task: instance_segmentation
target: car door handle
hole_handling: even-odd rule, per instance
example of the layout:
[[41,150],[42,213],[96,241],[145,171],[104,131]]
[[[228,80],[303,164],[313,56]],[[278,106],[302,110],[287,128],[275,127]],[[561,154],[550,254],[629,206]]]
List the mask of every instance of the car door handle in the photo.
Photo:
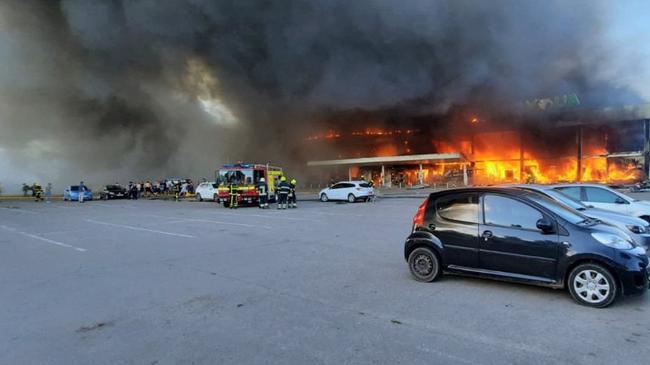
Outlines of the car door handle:
[[430,224],[428,224],[428,228],[431,232],[432,231],[436,229],[436,225],[432,223]]
[[487,230],[482,233],[482,238],[483,236],[484,241],[488,241],[493,235],[493,233],[491,231]]

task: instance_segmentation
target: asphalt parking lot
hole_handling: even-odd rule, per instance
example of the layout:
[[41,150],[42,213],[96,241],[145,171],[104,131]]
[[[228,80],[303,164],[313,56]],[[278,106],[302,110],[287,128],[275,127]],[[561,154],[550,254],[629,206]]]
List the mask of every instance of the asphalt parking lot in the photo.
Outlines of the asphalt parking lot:
[[384,199],[372,204],[347,204],[302,202],[297,210],[224,209],[208,202],[126,201],[67,203],[0,202],[0,364],[285,364],[396,363],[421,364],[567,363],[576,364],[641,364],[650,362],[650,296],[626,298],[607,309],[591,309],[576,305],[565,291],[446,275],[436,283],[426,284],[412,280],[403,257],[403,242],[420,199]]

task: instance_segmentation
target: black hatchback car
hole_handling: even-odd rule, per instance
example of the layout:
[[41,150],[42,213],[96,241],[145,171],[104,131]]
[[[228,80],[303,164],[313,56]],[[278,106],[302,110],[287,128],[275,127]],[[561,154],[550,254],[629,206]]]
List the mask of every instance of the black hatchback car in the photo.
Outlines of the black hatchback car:
[[617,228],[589,218],[540,194],[515,188],[462,188],[433,193],[420,206],[414,219],[412,232],[405,242],[404,254],[412,274],[419,281],[432,282],[444,272],[466,274],[545,286],[558,289],[567,287],[574,300],[586,306],[607,307],[620,295],[641,294],[648,290],[650,270],[645,250],[636,246],[627,234]]

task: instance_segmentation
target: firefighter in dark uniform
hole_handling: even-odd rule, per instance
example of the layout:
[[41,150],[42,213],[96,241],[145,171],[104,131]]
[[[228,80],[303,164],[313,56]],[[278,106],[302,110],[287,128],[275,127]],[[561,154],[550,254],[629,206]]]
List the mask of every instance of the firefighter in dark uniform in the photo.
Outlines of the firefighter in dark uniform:
[[296,189],[297,182],[295,178],[291,180],[289,184],[290,188],[290,192],[288,200],[288,207],[291,208],[297,208],[297,204]]
[[180,200],[181,184],[180,180],[175,182],[174,181],[173,190],[175,198],[175,201],[179,201]]
[[238,207],[239,193],[239,188],[235,180],[233,179],[232,179],[228,187],[229,191],[229,195],[230,201],[229,208],[231,209],[235,209]]
[[257,190],[259,197],[259,208],[264,209],[268,208],[268,186],[266,182],[264,177],[262,177],[257,184]]
[[32,194],[35,199],[35,201],[42,201],[43,199],[43,189],[41,185],[37,183],[34,183],[32,187]]
[[277,209],[287,209],[287,205],[288,197],[291,191],[291,187],[287,181],[286,177],[282,176],[280,179],[280,183],[278,185],[278,205]]

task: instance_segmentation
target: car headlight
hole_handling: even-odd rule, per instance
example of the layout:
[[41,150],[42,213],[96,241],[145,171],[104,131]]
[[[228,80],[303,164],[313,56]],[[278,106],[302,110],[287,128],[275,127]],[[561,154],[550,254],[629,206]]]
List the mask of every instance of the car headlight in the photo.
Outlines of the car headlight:
[[601,243],[607,246],[618,249],[630,249],[634,248],[634,244],[623,237],[614,234],[597,232],[591,234],[592,237]]
[[626,225],[627,228],[632,232],[636,234],[642,234],[647,233],[647,231],[646,227],[637,225]]

